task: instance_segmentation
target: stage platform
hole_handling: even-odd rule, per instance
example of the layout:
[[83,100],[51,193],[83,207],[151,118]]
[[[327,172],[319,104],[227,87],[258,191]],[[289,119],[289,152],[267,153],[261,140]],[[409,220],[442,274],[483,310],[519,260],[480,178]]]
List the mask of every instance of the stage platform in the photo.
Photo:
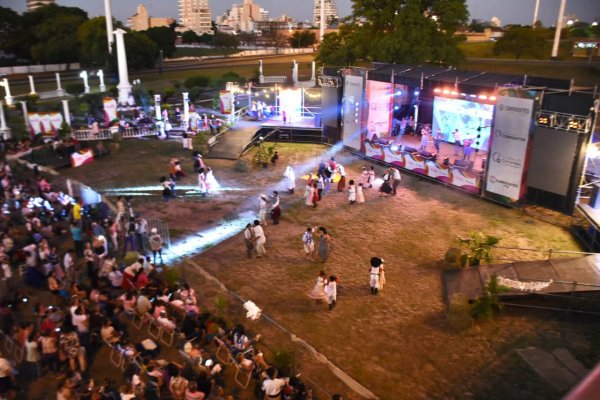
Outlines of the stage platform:
[[512,288],[508,291],[499,294],[502,299],[515,299],[528,297],[533,294],[564,295],[574,293],[597,293],[600,297],[600,253],[583,257],[519,262],[507,264],[484,265],[456,270],[446,271],[443,278],[446,290],[447,302],[456,294],[464,295],[469,300],[479,299],[483,294],[484,286],[493,274],[516,283],[520,282],[531,283],[536,282],[540,284],[541,289],[533,292],[519,290]]

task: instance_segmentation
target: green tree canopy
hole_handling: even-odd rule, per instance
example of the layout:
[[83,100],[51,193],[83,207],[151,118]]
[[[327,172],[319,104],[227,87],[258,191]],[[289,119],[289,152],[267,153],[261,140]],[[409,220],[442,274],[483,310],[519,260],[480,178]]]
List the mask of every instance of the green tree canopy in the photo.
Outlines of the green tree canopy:
[[195,43],[200,41],[200,37],[195,32],[191,30],[188,30],[182,33],[182,43],[186,44],[190,44]]
[[[156,55],[158,51],[157,45],[143,32],[128,30],[124,37],[125,46],[127,57],[128,68],[131,70],[137,70],[153,68],[156,63]],[[118,67],[116,53],[116,42],[114,42],[112,52],[109,58],[109,66],[112,71],[117,71]]]
[[[340,29],[339,38],[330,35],[330,43],[323,42],[318,53],[318,59],[327,64],[347,64],[359,59],[396,63],[412,63],[427,62],[456,65],[463,57],[457,46],[464,38],[455,35],[456,31],[468,22],[468,13],[465,0],[353,0],[353,14]],[[343,47],[334,52],[333,58],[329,53],[332,44],[337,44]]]
[[543,58],[549,33],[546,29],[534,29],[529,26],[522,26],[514,25],[509,28],[499,40],[495,43],[493,51],[495,55],[502,53],[510,53],[514,54],[516,59],[520,59],[524,55],[529,55],[538,58]]
[[106,24],[105,17],[96,17],[87,21],[80,26],[78,32],[78,37],[81,44],[80,61],[83,65],[93,67],[98,67],[106,65],[107,63],[109,52],[108,53],[106,30]]
[[162,50],[164,57],[170,57],[176,50],[175,42],[177,38],[176,32],[172,29],[168,27],[152,27],[143,32],[155,43],[158,50]]
[[25,49],[21,44],[20,32],[22,31],[22,17],[10,8],[0,7],[0,47],[5,53],[28,58],[28,49]]
[[316,36],[313,31],[305,30],[296,30],[288,40],[291,47],[296,48],[304,48],[312,46],[316,41]]
[[216,31],[212,39],[212,46],[222,49],[223,53],[226,54],[232,50],[237,49],[239,43],[238,38],[234,35],[229,34],[218,31]]

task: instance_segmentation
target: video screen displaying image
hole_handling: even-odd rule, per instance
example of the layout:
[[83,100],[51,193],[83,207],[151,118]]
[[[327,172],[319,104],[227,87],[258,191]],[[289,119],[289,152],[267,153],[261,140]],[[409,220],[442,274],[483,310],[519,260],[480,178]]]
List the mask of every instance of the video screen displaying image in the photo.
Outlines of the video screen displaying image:
[[368,103],[367,130],[367,137],[370,141],[375,134],[379,138],[388,136],[391,128],[391,113],[392,103],[393,85],[389,83],[369,80],[367,83],[367,91],[366,98]]
[[[454,143],[453,130],[458,129],[462,140],[469,138],[473,140],[472,147],[484,150],[488,150],[494,107],[493,105],[480,103],[458,99],[445,98],[436,96],[434,100],[432,132],[436,133],[438,128],[442,131],[444,139],[443,140],[450,143]],[[477,138],[478,134],[482,137]]]

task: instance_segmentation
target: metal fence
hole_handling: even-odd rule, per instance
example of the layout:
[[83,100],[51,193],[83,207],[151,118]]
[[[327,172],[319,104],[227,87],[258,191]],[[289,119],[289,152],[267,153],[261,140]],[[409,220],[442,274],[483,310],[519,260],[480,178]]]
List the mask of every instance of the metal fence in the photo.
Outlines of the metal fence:
[[115,134],[120,133],[122,138],[137,138],[151,136],[156,136],[159,130],[154,126],[148,126],[146,127],[142,127],[118,129],[102,129],[97,132],[94,132],[90,129],[75,130],[71,132],[71,137],[81,141],[113,140]]

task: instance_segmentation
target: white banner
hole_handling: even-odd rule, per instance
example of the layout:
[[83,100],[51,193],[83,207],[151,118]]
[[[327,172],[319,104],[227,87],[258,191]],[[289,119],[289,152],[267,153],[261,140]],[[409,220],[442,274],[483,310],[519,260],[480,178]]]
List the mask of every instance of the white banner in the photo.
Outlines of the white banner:
[[113,98],[107,97],[103,99],[103,104],[105,123],[107,125],[112,121],[118,118],[117,115],[117,103],[115,99]]
[[516,202],[521,198],[524,179],[524,174],[526,166],[527,151],[532,122],[532,118],[534,103],[533,99],[528,99],[504,96],[500,96],[496,106],[491,147],[488,162],[489,163],[486,184],[486,191],[506,197]]
[[361,146],[361,121],[362,107],[363,85],[363,77],[359,76],[346,75],[344,79],[343,116],[343,144],[356,150],[360,150]]

